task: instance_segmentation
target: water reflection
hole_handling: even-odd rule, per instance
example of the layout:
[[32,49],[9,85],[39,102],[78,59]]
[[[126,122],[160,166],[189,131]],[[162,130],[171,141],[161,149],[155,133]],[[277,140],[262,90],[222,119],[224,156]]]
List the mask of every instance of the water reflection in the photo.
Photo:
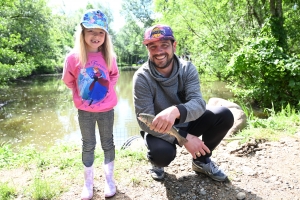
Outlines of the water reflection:
[[[71,91],[64,85],[59,76],[54,76],[50,77],[39,77],[24,81],[19,82],[8,88],[0,90],[0,98],[1,102],[8,101],[7,105],[0,109],[0,144],[5,143],[10,143],[14,146],[20,145],[21,146],[30,144],[40,148],[46,148],[58,143],[75,142],[81,143],[81,135],[79,129],[77,117],[77,111],[73,104],[71,96]],[[139,129],[136,121],[133,107],[132,88],[132,81],[133,71],[122,71],[116,88],[119,102],[115,109],[115,120],[114,129],[115,143],[117,147],[121,146],[127,138],[133,135],[139,134]],[[223,83],[219,82],[208,82],[202,81],[201,86],[204,99],[207,100],[211,97],[219,97],[227,99],[232,96],[225,87]],[[97,143],[100,143],[98,132],[97,133]]]

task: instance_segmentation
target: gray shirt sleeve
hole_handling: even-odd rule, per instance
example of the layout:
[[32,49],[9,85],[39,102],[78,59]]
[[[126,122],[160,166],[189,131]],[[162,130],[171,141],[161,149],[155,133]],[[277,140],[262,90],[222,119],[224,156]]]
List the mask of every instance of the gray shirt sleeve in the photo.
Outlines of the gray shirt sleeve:
[[200,81],[198,72],[196,68],[192,63],[188,62],[185,72],[182,76],[182,81],[183,89],[185,96],[185,103],[181,104],[182,105],[186,108],[187,112],[186,111],[186,116],[180,116],[180,120],[179,123],[181,123],[193,121],[199,118],[205,112],[206,108],[206,103],[203,98],[202,95],[200,88]]

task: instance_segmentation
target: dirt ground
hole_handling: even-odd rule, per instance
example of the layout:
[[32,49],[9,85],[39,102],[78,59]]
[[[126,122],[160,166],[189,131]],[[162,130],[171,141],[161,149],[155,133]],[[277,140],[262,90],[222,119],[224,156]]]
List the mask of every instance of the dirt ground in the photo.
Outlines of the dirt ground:
[[[122,170],[116,167],[115,174],[116,174],[117,194],[110,200],[200,200],[228,200],[232,199],[279,200],[300,200],[300,134],[294,138],[283,138],[277,142],[251,141],[241,146],[238,141],[223,141],[213,153],[212,159],[227,173],[229,179],[225,182],[220,182],[214,181],[206,176],[201,174],[196,174],[191,168],[191,155],[183,148],[177,148],[177,157],[169,166],[165,168],[166,175],[164,181],[156,181],[151,178],[149,172],[150,165],[147,163],[142,163]],[[70,181],[62,173],[59,177],[62,183],[67,185],[69,189],[58,197],[59,200],[71,200],[80,199],[80,195],[83,182],[82,178],[83,174],[74,175],[74,179]],[[28,181],[32,181],[30,171],[16,169],[9,171],[0,171],[0,175],[2,180],[6,178],[15,180],[15,184],[21,187],[28,185]],[[95,166],[94,196],[93,200],[105,199],[103,194],[104,184],[104,178],[101,166]],[[142,142],[137,140],[138,146],[131,145],[130,148],[145,148]],[[19,196],[15,199],[27,199],[23,196]]]
[[[176,159],[169,166],[165,168],[166,176],[163,181],[154,181],[150,176],[149,171],[150,165],[135,166],[123,172],[128,179],[117,180],[117,194],[109,199],[140,200],[224,200],[234,199],[277,200],[300,200],[300,138],[283,138],[277,142],[252,141],[242,146],[238,144],[238,141],[229,142],[222,142],[214,152],[213,160],[228,174],[229,180],[225,182],[220,182],[214,181],[202,174],[197,174],[191,170],[191,155],[183,148],[178,148]],[[81,186],[75,184],[69,191],[59,198],[63,200],[80,199]],[[93,200],[104,199],[103,190],[103,176],[95,179],[94,194]]]

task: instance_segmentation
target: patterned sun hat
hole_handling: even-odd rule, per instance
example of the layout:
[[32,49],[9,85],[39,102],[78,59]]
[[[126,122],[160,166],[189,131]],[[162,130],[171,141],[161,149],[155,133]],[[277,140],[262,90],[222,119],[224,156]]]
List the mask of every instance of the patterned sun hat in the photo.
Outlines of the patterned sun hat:
[[108,23],[106,15],[104,13],[97,9],[89,9],[91,10],[87,10],[85,14],[84,14],[82,18],[81,23],[85,28],[100,28],[104,30],[108,33]]
[[173,36],[173,32],[171,28],[169,26],[165,25],[157,24],[159,25],[155,25],[147,29],[146,30],[144,36],[143,44],[147,45],[148,44],[152,42],[158,41],[161,40],[174,40],[175,42],[175,37]]

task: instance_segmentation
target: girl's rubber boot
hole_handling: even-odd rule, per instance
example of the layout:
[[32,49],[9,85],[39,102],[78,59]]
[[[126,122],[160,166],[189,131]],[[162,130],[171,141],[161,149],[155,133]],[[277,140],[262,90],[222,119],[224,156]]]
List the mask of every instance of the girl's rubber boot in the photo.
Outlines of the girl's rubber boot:
[[85,167],[84,165],[84,184],[83,189],[81,195],[81,200],[88,200],[92,199],[93,195],[93,187],[94,175],[94,171],[93,166],[89,167]]
[[105,180],[105,184],[104,193],[105,197],[109,198],[110,197],[114,196],[116,193],[116,187],[115,182],[113,177],[114,173],[114,161],[109,162],[111,163],[105,164],[104,163]]

